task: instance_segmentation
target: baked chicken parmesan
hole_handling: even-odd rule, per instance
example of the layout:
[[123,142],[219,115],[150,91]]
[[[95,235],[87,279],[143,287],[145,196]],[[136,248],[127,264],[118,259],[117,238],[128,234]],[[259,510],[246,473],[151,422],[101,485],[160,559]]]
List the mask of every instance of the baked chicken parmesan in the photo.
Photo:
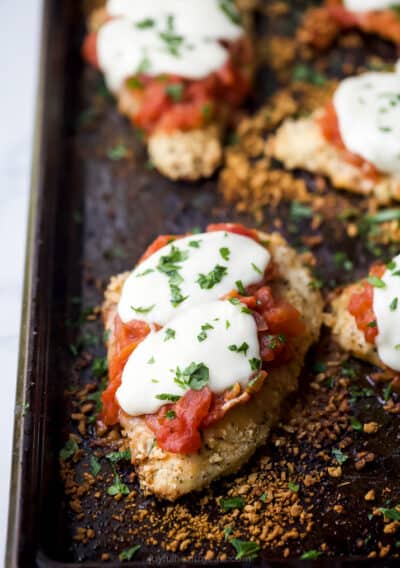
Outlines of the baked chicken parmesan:
[[148,249],[133,271],[113,277],[106,291],[103,314],[108,337],[109,384],[102,396],[102,419],[108,426],[119,422],[128,440],[132,457],[143,489],[170,501],[193,490],[199,490],[218,477],[236,471],[266,439],[273,423],[278,419],[282,402],[287,395],[295,390],[306,352],[318,336],[322,317],[322,302],[319,292],[312,287],[312,279],[300,256],[277,234],[266,235],[235,224],[210,225],[205,233],[181,236],[160,236]]
[[268,143],[268,152],[290,169],[299,168],[327,176],[335,187],[364,195],[373,195],[380,203],[386,203],[393,199],[400,199],[400,74],[396,72],[369,72],[356,77],[344,79],[337,87],[332,100],[325,108],[320,108],[308,117],[286,120]]
[[252,75],[252,58],[250,42],[246,37],[234,0],[153,0],[149,2],[134,0],[107,0],[105,6],[93,12],[88,22],[89,31],[83,46],[84,58],[103,73],[107,85],[116,97],[120,112],[128,116],[132,123],[144,133],[152,163],[161,173],[172,179],[195,180],[212,174],[222,159],[221,140],[224,128],[235,110],[242,104],[250,90]]
[[310,44],[319,49],[324,49],[328,47],[342,30],[357,28],[366,33],[377,35],[396,44],[400,44],[400,30],[399,5],[395,2],[388,0],[325,0],[321,7],[313,8],[306,12],[305,19],[299,33],[299,38],[302,42]]
[[332,312],[330,324],[336,339],[341,346],[355,356],[381,367],[387,367],[395,371],[400,371],[400,254],[387,264],[374,265],[366,279],[345,288],[332,302]]

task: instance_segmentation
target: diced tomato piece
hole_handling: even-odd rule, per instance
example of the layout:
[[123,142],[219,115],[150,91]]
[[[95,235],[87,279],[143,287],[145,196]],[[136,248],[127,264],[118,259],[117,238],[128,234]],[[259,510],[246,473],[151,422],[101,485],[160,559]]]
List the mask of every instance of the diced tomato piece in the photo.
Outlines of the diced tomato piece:
[[[359,291],[354,292],[350,298],[348,306],[348,309],[351,315],[355,318],[358,329],[364,333],[365,338],[368,343],[375,344],[375,340],[378,334],[378,329],[376,321],[376,317],[373,308],[373,287],[367,280],[362,283],[363,288]],[[386,269],[385,265],[374,265],[370,271],[370,275],[377,276],[378,278],[382,277]]]
[[160,235],[149,245],[140,259],[139,264],[145,260],[162,248],[175,240],[182,238],[182,236],[170,235]]
[[85,38],[82,47],[82,55],[85,60],[91,65],[97,69],[99,68],[98,56],[97,51],[97,32],[90,32]]
[[278,358],[281,363],[285,350],[286,351],[287,346],[286,345],[286,337],[283,335],[274,335],[266,333],[262,333],[259,338],[260,342],[260,347],[261,359],[265,362],[272,362],[277,360]]
[[[157,414],[146,416],[146,422],[155,434],[158,446],[166,451],[174,453],[193,453],[200,449],[201,444],[201,440],[199,428],[203,420],[207,415],[211,406],[212,396],[210,389],[206,387],[199,391],[190,390],[174,405],[164,405]],[[173,413],[172,417],[168,417],[169,413]]]
[[207,225],[207,232],[224,231],[233,233],[249,237],[259,242],[259,237],[257,231],[254,229],[249,229],[241,224],[237,223],[218,223],[214,224]]

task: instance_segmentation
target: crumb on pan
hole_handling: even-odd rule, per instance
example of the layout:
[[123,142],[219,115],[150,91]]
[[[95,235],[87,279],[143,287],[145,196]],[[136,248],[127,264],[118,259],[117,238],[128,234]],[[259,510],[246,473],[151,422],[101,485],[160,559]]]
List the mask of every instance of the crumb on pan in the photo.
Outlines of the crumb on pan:
[[222,152],[219,129],[213,125],[209,127],[185,132],[177,131],[171,133],[157,132],[150,136],[148,142],[148,147],[150,158],[155,167],[164,175],[173,180],[187,180],[194,181],[204,177],[210,177],[221,162]]

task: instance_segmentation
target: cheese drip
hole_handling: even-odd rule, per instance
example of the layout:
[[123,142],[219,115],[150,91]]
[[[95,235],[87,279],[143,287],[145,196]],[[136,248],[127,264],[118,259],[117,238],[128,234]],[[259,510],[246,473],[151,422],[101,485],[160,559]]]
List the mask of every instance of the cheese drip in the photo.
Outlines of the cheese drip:
[[266,248],[249,237],[223,231],[212,232],[192,235],[175,241],[156,252],[135,268],[124,284],[118,307],[118,312],[123,322],[139,319],[151,323],[165,325],[177,314],[195,305],[203,304],[220,298],[231,291],[260,281],[270,260],[270,254]]
[[228,49],[221,44],[221,40],[231,41],[243,36],[243,28],[235,22],[237,13],[233,3],[228,0],[157,0],[150,2],[138,2],[130,0],[110,0],[107,5],[107,12],[113,17],[98,30],[97,49],[99,65],[103,72],[108,86],[114,92],[118,91],[127,79],[139,73],[155,76],[165,74],[174,75],[193,80],[201,79],[222,68],[229,56]]
[[376,317],[378,332],[376,339],[376,345],[379,357],[384,364],[396,371],[400,371],[400,255],[397,255],[392,261],[382,277],[383,287],[374,287],[373,296],[373,310]]
[[360,76],[346,79],[341,82],[334,95],[334,104],[338,120],[341,136],[347,149],[372,163],[380,172],[395,175],[400,175],[400,75],[396,73],[383,73],[371,72]]
[[349,11],[363,13],[361,12],[375,11],[379,11],[389,9],[394,5],[394,2],[389,0],[344,0],[344,5]]
[[[255,319],[242,304],[234,305],[226,300],[212,302],[189,309],[170,321],[168,326],[147,336],[131,354],[123,370],[121,385],[116,394],[119,405],[127,414],[135,416],[157,412],[159,408],[177,397],[181,397],[191,386],[191,380],[198,391],[208,385],[213,393],[222,393],[237,382],[246,387],[251,376],[261,363],[260,358],[260,350]],[[193,378],[196,373],[196,367],[198,375],[197,380]]]

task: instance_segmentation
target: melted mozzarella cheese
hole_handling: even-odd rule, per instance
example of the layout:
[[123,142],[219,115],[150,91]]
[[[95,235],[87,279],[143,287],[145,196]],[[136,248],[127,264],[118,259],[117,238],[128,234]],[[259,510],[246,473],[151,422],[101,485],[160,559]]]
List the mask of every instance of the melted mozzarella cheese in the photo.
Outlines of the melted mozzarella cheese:
[[[182,396],[191,386],[187,383],[191,373],[183,374],[192,363],[205,366],[208,373],[208,385],[213,393],[222,393],[237,382],[245,387],[260,360],[260,349],[254,316],[243,310],[243,304],[233,305],[228,301],[214,301],[188,310],[171,320],[166,328],[148,335],[131,354],[123,370],[121,385],[116,394],[119,405],[129,415],[139,415],[153,413],[170,401],[165,395]],[[176,378],[183,380],[183,384],[177,384]]]
[[400,271],[400,254],[392,260],[395,264],[395,268],[387,268],[382,278],[385,285],[383,288],[374,287],[373,296],[373,308],[376,318],[378,330],[378,334],[376,338],[376,345],[379,357],[385,365],[397,371],[400,371],[400,276],[394,274]]
[[177,240],[156,252],[135,268],[124,284],[118,308],[118,312],[123,322],[139,319],[151,323],[165,325],[177,314],[195,305],[203,304],[220,298],[236,288],[239,280],[244,287],[259,282],[270,260],[270,255],[267,249],[249,237],[223,231],[218,231],[188,236]]
[[338,119],[341,136],[346,147],[352,152],[372,163],[379,171],[393,175],[400,174],[400,75],[396,73],[381,73],[371,72],[360,76],[346,79],[341,82],[334,95],[334,104]]
[[[220,40],[234,40],[243,35],[243,28],[235,22],[239,15],[232,1],[226,0],[222,2],[218,0],[152,0],[147,2],[135,0],[108,0],[106,7],[107,13],[112,16],[124,18],[134,23],[152,20],[155,28],[161,29],[169,15],[174,17],[174,29],[177,34],[190,38],[197,37]],[[229,16],[223,8],[224,4],[232,11],[233,17]]]
[[389,9],[393,6],[394,2],[389,0],[344,0],[344,5],[349,11],[356,12],[364,12]]
[[114,92],[118,91],[126,79],[138,73],[144,73],[153,77],[162,74],[177,75],[191,80],[201,79],[218,70],[225,64],[229,56],[228,49],[221,44],[219,40],[234,40],[243,35],[242,27],[234,23],[220,7],[218,0],[154,0],[150,2],[138,2],[131,0],[110,0],[107,5],[107,12],[114,17],[99,29],[97,40],[97,50],[99,65],[104,74],[108,87]]

